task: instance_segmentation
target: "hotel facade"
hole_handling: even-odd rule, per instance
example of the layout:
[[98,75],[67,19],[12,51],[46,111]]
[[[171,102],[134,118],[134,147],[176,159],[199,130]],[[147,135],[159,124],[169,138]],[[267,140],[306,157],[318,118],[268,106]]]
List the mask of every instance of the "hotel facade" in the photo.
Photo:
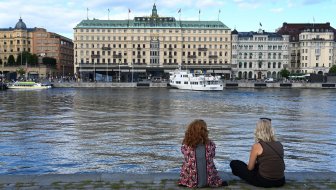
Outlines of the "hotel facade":
[[260,29],[258,32],[239,32],[236,30],[232,30],[232,65],[236,65],[233,67],[234,77],[241,79],[253,79],[276,78],[280,78],[280,71],[285,68],[288,68],[289,56],[289,35],[281,35],[276,33],[272,33],[266,32]]
[[192,70],[200,70],[203,72],[220,74],[227,78],[231,78],[231,30],[220,21],[189,21],[177,20],[173,17],[162,17],[158,15],[155,3],[151,15],[147,17],[136,17],[132,20],[82,20],[74,29],[74,52],[75,56],[74,65],[74,72],[84,80],[130,81],[134,74],[134,80],[139,80],[152,77],[162,77],[167,78],[168,73],[180,66]]

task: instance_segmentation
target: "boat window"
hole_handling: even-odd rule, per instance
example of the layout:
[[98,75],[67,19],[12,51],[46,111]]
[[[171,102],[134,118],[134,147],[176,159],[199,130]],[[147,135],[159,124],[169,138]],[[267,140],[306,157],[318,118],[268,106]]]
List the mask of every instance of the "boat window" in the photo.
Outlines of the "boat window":
[[176,84],[181,84],[181,81],[176,81]]
[[185,80],[184,84],[188,84],[187,80],[186,82]]

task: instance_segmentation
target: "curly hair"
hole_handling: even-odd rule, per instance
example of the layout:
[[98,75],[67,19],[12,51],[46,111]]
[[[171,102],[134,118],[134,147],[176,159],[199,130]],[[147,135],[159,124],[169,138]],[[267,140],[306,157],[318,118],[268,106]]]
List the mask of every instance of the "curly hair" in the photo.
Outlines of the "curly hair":
[[182,143],[186,145],[194,148],[199,144],[206,144],[209,142],[207,126],[206,122],[200,119],[196,119],[189,124],[185,133],[185,136]]

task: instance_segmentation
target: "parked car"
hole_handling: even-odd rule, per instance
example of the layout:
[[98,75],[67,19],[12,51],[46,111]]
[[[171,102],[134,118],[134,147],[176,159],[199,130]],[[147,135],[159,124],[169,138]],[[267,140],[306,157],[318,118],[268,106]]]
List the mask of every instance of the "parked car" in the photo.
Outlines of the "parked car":
[[264,82],[269,83],[274,82],[276,81],[272,78],[267,78],[267,80],[266,78]]

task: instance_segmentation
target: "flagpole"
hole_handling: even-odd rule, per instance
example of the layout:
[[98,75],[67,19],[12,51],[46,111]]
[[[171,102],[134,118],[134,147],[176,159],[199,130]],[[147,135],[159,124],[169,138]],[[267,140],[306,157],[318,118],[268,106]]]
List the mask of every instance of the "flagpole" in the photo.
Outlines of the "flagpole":
[[109,21],[109,17],[110,9],[108,9],[108,19]]
[[200,20],[200,16],[201,10],[199,10],[199,22]]
[[128,28],[130,24],[129,21],[130,23],[129,15],[131,11],[132,10],[128,9],[128,18],[127,23],[128,21]]
[[87,7],[87,20],[89,20],[88,14],[89,10]]
[[180,8],[178,12],[179,14],[179,20],[181,23],[181,10]]
[[219,8],[218,16],[218,20],[219,22],[219,18],[221,11]]

